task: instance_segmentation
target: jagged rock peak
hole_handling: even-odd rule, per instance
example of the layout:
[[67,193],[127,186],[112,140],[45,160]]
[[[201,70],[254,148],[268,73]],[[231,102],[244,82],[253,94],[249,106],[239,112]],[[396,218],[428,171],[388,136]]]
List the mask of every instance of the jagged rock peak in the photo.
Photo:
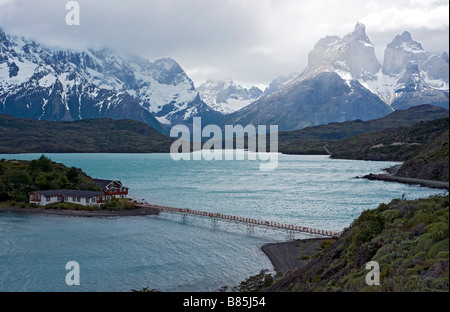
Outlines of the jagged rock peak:
[[306,72],[316,74],[320,71],[337,71],[341,75],[347,76],[345,79],[360,79],[369,80],[374,79],[375,75],[381,67],[375,55],[374,45],[370,41],[366,33],[364,24],[358,22],[355,27],[354,31],[341,38],[337,36],[330,36],[320,39],[308,56],[308,68]]
[[418,42],[413,40],[411,35],[408,31],[404,31],[401,35],[397,35],[389,45],[388,43],[388,48],[401,49],[410,48],[408,49],[416,50],[420,50],[424,51],[422,45]]
[[400,40],[401,39],[404,42],[414,41],[413,40],[411,35],[412,34],[407,31],[405,31],[400,35],[398,36]]
[[347,35],[343,38],[343,41],[348,42],[361,41],[369,43],[371,43],[366,33],[366,29],[365,25],[359,22],[357,22],[353,32]]
[[6,34],[0,26],[0,44],[5,41],[7,41],[7,37]]

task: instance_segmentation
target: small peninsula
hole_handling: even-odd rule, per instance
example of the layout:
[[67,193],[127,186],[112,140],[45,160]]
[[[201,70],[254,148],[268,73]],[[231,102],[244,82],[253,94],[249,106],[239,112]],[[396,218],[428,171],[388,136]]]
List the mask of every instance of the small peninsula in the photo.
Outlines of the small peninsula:
[[[158,209],[136,207],[132,201],[124,196],[128,193],[128,188],[122,186],[120,181],[93,179],[84,173],[81,169],[74,167],[69,168],[59,163],[53,162],[43,154],[39,159],[29,161],[0,159],[0,212],[10,212],[28,214],[39,214],[92,217],[147,215],[159,214]],[[107,189],[108,184],[113,184],[114,193]]]

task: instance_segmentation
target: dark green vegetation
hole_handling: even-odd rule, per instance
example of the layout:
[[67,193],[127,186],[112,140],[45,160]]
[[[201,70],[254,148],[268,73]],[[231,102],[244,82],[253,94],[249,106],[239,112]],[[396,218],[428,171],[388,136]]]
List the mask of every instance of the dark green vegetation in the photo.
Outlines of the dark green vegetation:
[[0,115],[0,154],[23,153],[146,153],[169,152],[173,139],[160,133],[151,127],[138,121],[128,120],[99,119],[68,122],[55,122],[26,119],[21,119],[6,115]]
[[[269,270],[262,270],[257,274],[249,277],[243,281],[239,283],[239,285],[231,287],[231,290],[229,286],[222,286],[219,290],[219,292],[225,292],[229,290],[236,292],[255,292],[262,291],[273,284],[275,280],[272,274],[267,273]],[[276,274],[275,278],[279,278],[282,274]]]
[[386,161],[405,161],[415,156],[424,147],[430,144],[448,130],[449,124],[449,117],[439,119],[428,121],[424,121],[408,126],[399,127],[373,132],[363,134],[340,141],[329,144],[328,148],[333,153],[332,158]]
[[413,157],[408,160],[402,165],[397,174],[398,176],[405,177],[411,177],[420,179],[424,179],[444,181],[449,182],[449,130],[447,130],[428,144],[424,144]]
[[[322,252],[311,258],[309,262],[292,271],[264,289],[268,291],[390,291],[400,292],[421,291],[449,291],[449,195],[415,200],[396,199],[387,204],[381,204],[377,209],[364,211],[359,218],[355,220],[349,228],[345,229],[341,237],[333,243],[327,243]],[[366,275],[370,272],[365,267],[369,261],[377,261],[380,266],[380,285],[367,286],[365,279]]]
[[449,117],[440,119],[429,121],[420,122],[411,126],[399,127],[381,131],[364,134],[344,140],[340,142],[328,145],[333,153],[332,157],[337,158],[373,160],[400,161],[406,161],[399,169],[395,176],[418,179],[431,180],[449,182]]
[[322,126],[312,127],[297,131],[280,133],[279,140],[279,150],[284,153],[299,154],[331,154],[331,158],[383,161],[400,161],[405,162],[394,175],[399,177],[448,182],[449,178],[449,123],[448,110],[428,105],[421,105],[402,111],[396,111],[389,115],[378,119],[364,122],[360,121],[355,121],[340,123],[334,123]]
[[79,169],[74,167],[70,168],[58,163],[53,162],[45,156],[41,156],[39,159],[30,161],[8,160],[0,159],[0,202],[10,200],[14,206],[16,202],[28,202],[28,193],[37,190],[64,189],[72,189],[98,191],[100,190],[96,183],[89,177]]
[[45,209],[65,210],[84,210],[95,211],[100,209],[101,208],[95,205],[84,206],[79,204],[69,203],[64,202],[60,202],[58,203],[50,204],[45,206]]
[[332,123],[325,125],[310,127],[300,130],[279,133],[279,151],[288,154],[321,154],[326,155],[327,153],[324,148],[325,145],[329,145],[334,143],[334,146],[338,146],[343,140],[363,134],[382,130],[411,125],[419,122],[448,117],[449,113],[447,109],[429,105],[419,105],[406,110],[398,110],[384,117],[367,121],[351,121],[339,123]]

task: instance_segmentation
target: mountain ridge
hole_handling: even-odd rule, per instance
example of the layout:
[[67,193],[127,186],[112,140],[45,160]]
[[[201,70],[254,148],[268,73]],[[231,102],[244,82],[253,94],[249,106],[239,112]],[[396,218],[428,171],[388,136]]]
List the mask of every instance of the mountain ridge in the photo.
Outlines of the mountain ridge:
[[17,117],[50,120],[74,120],[104,118],[139,120],[167,135],[172,125],[183,124],[191,128],[193,117],[202,117],[204,124],[216,124],[222,127],[227,124],[278,125],[281,131],[295,130],[311,126],[359,119],[365,121],[385,116],[393,111],[423,104],[430,104],[448,108],[448,57],[445,53],[439,56],[424,51],[421,44],[413,40],[412,35],[406,31],[396,37],[387,45],[383,65],[378,62],[372,42],[366,33],[365,25],[357,23],[353,31],[343,37],[327,36],[318,41],[308,55],[308,66],[301,74],[295,73],[275,78],[264,92],[255,88],[246,89],[232,83],[218,87],[206,95],[201,93],[202,85],[196,89],[192,81],[177,62],[169,57],[158,59],[153,62],[136,55],[123,55],[106,48],[75,51],[52,48],[25,38],[7,34],[0,28],[0,114],[10,114]]
[[209,80],[197,87],[197,89],[201,98],[205,103],[213,109],[223,114],[228,114],[239,110],[257,100],[263,95],[263,91],[256,87],[245,88],[236,83],[231,80],[225,81],[219,81]]
[[132,119],[142,121],[162,132],[168,133],[168,126],[175,124],[188,124],[194,116],[215,114],[200,98],[192,81],[177,62],[171,58],[162,58],[152,62],[139,56],[121,54],[107,48],[93,49],[77,51],[49,48],[35,41],[8,34],[0,29],[0,113],[29,118],[49,120],[76,120],[94,118]]
[[[226,123],[278,124],[281,131],[294,130],[331,122],[339,122],[356,119],[367,120],[379,118],[399,109],[406,109],[412,106],[427,104],[448,108],[449,97],[448,86],[448,58],[445,53],[439,56],[424,51],[420,43],[413,40],[409,31],[397,36],[387,45],[383,65],[376,58],[374,46],[367,35],[363,24],[357,23],[353,31],[343,37],[327,36],[318,41],[308,55],[308,67],[300,74],[283,86],[240,110],[224,117]],[[328,94],[320,99],[316,93]],[[343,92],[344,83],[349,87]],[[394,62],[400,57],[399,65]]]

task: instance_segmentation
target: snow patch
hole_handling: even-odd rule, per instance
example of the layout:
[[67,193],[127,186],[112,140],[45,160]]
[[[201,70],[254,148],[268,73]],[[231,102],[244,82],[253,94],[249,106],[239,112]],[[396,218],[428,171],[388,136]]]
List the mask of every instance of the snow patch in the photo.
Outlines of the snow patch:
[[44,88],[47,88],[51,86],[56,82],[57,78],[53,74],[49,74],[39,79],[38,83],[39,85],[40,86]]

